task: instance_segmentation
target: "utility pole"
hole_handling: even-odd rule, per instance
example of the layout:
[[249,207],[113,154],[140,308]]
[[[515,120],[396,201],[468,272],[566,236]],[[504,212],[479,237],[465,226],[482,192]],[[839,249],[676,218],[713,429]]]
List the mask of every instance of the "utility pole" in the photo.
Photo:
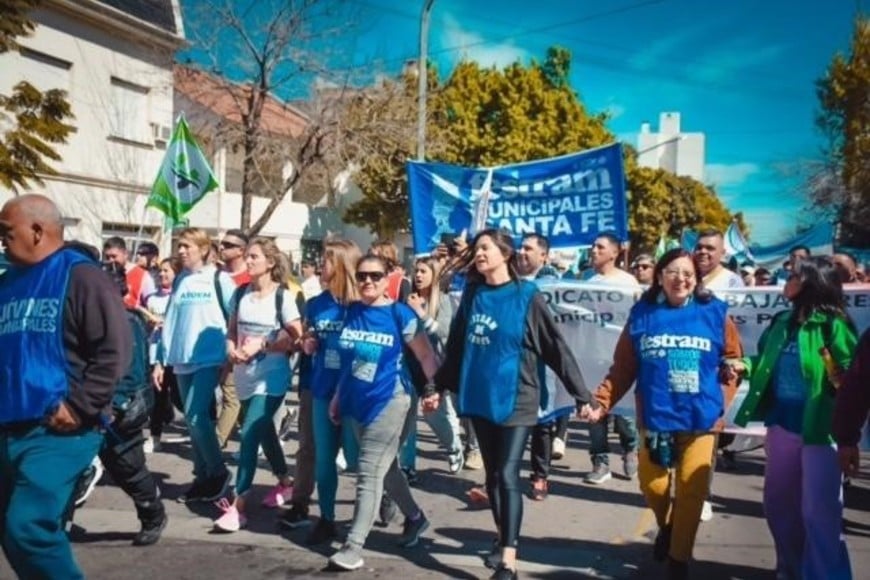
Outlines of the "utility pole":
[[427,77],[427,54],[429,18],[430,13],[434,0],[424,0],[421,16],[420,27],[420,45],[418,63],[418,114],[417,137],[417,159],[422,162],[425,158],[426,118],[426,104],[428,80]]

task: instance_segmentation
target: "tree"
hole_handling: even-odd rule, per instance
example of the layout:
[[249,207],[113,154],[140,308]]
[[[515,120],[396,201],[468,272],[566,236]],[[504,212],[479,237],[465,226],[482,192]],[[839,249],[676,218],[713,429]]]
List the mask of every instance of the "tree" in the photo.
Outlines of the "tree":
[[810,183],[811,202],[818,208],[827,209],[833,208],[840,222],[840,242],[850,245],[870,246],[870,19],[860,13],[856,17],[849,55],[836,54],[825,74],[817,83],[817,93],[821,108],[817,116],[817,125],[828,140],[825,162],[812,175]]
[[[307,122],[299,131],[288,134],[273,132],[263,121],[263,109],[271,104],[283,105],[279,95],[288,94],[314,77],[327,75],[330,40],[347,29],[349,19],[340,17],[339,11],[347,2],[340,0],[211,0],[196,4],[196,10],[185,20],[197,23],[193,28],[194,50],[201,60],[210,61],[209,71],[217,76],[234,110],[228,116],[238,122],[220,125],[215,138],[240,150],[243,158],[240,227],[252,234],[259,233],[289,192],[295,190],[303,201],[312,201],[321,196],[330,181],[327,162],[333,124],[321,102],[308,103]],[[252,202],[255,195],[267,197],[269,201],[263,213],[252,223]]]
[[[26,81],[15,84],[10,95],[0,94],[0,125],[8,125],[0,140],[0,184],[16,193],[20,187],[26,187],[31,181],[41,185],[40,175],[56,174],[48,162],[62,159],[52,145],[65,143],[68,136],[74,127],[65,121],[74,118],[64,90],[54,89],[42,92]],[[15,37],[30,35],[36,26],[27,14],[41,2],[37,0],[7,0],[0,5],[0,54],[20,48]]]
[[[558,156],[612,143],[616,137],[606,128],[607,115],[589,113],[569,84],[571,54],[566,49],[555,47],[549,50],[543,63],[532,62],[528,67],[517,62],[502,69],[482,67],[474,62],[460,62],[442,86],[430,71],[431,98],[428,105],[427,150],[430,159],[466,166],[493,166]],[[416,112],[414,83],[406,80],[366,93],[367,99],[351,114],[345,111],[342,117],[365,118],[371,121],[366,142],[356,151],[364,169],[355,175],[365,197],[349,208],[344,219],[358,225],[370,227],[385,238],[408,225],[408,193],[404,162],[413,156],[415,141],[413,130]],[[627,145],[625,155],[630,194],[629,205],[631,240],[636,247],[648,247],[655,243],[665,227],[671,235],[678,238],[682,228],[715,227],[724,230],[733,218],[712,190],[691,178],[675,176],[664,171],[637,168],[634,149]]]

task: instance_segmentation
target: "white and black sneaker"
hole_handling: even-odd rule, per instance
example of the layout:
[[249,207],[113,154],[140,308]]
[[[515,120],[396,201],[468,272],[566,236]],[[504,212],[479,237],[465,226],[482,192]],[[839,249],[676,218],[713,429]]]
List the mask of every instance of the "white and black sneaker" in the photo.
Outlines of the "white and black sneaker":
[[74,503],[75,507],[79,507],[83,505],[91,494],[104,473],[104,468],[99,457],[95,457],[92,463],[82,474],[76,484],[73,495],[75,498]]

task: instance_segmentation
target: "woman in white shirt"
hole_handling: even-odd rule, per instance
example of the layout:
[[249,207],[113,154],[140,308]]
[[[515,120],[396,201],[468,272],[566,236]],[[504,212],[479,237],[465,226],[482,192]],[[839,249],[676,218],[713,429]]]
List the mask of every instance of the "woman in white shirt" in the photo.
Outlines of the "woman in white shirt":
[[174,285],[174,290],[168,304],[152,379],[156,389],[163,383],[165,366],[172,366],[176,376],[191,439],[194,464],[194,482],[180,498],[180,502],[201,502],[214,501],[223,496],[231,478],[223,459],[217,437],[215,422],[212,416],[216,389],[225,363],[226,318],[235,285],[229,275],[206,263],[210,249],[210,242],[207,232],[197,228],[186,228],[180,233],[177,249],[177,254],[183,268]]
[[227,357],[234,366],[235,385],[242,408],[241,443],[235,489],[236,497],[232,503],[225,499],[219,505],[224,513],[215,522],[216,529],[228,532],[237,531],[246,525],[245,504],[256,471],[258,450],[261,446],[278,482],[262,502],[266,507],[276,507],[289,500],[292,493],[292,483],[277,432],[272,418],[282,404],[290,383],[292,371],[288,352],[301,336],[300,314],[292,297],[283,286],[288,276],[287,268],[280,251],[271,239],[257,238],[247,246],[245,260],[251,283],[238,288],[234,297],[226,344]]
[[[173,259],[164,259],[159,265],[157,290],[146,298],[145,313],[150,331],[149,344],[149,364],[152,369],[157,362],[157,351],[161,339],[162,327],[173,285],[176,277],[181,268],[177,260]],[[163,380],[159,388],[155,388],[155,403],[150,422],[150,432],[153,451],[159,451],[162,434],[165,425],[171,422],[174,417],[173,400],[178,401],[177,386],[176,378],[170,366],[164,369]]]

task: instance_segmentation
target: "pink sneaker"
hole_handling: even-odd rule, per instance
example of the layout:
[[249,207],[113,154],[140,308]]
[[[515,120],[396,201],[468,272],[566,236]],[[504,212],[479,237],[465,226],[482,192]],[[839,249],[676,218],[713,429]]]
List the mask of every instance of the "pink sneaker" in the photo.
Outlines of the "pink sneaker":
[[286,486],[279,483],[267,493],[262,502],[262,506],[270,508],[275,508],[290,502],[293,491],[293,486]]
[[223,511],[222,515],[214,521],[214,526],[216,530],[227,532],[235,532],[245,527],[247,523],[246,517],[226,498],[222,498],[220,501],[216,502],[217,507]]

